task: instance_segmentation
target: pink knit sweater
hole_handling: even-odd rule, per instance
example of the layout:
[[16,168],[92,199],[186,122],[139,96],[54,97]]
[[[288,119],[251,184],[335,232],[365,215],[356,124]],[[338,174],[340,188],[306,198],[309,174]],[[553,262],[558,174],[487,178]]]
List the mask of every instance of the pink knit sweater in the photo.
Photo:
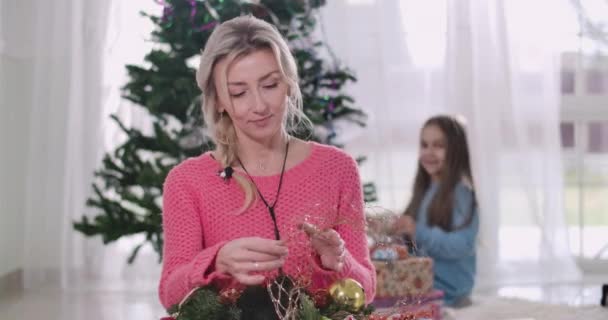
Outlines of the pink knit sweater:
[[[326,288],[337,278],[349,277],[359,281],[364,288],[369,303],[375,295],[375,271],[369,257],[365,234],[361,185],[355,160],[337,148],[311,142],[312,148],[310,155],[302,162],[285,172],[282,189],[275,209],[278,226],[282,239],[287,241],[289,253],[283,269],[288,275],[308,274],[312,279],[312,288]],[[242,237],[256,236],[274,239],[273,223],[267,209],[259,198],[246,212],[236,214],[243,204],[244,194],[234,179],[225,181],[218,176],[220,166],[208,152],[198,157],[189,159],[174,168],[169,174],[164,184],[163,205],[163,228],[164,234],[163,267],[159,288],[160,301],[167,308],[177,303],[194,288],[212,283],[220,287],[236,284],[231,276],[214,271],[215,258],[218,251],[226,242]],[[296,226],[306,220],[322,227],[333,227],[345,241],[347,251],[343,270],[340,274],[321,268],[311,248],[307,237]],[[275,198],[280,175],[252,177],[263,195],[271,204]],[[269,279],[276,275],[277,271],[265,274]]]

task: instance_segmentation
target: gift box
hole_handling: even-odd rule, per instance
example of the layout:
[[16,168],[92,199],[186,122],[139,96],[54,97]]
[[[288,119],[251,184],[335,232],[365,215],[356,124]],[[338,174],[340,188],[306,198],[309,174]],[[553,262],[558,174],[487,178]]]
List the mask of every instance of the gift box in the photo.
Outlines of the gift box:
[[442,320],[442,314],[441,309],[442,305],[442,301],[430,301],[430,302],[414,304],[384,309],[378,309],[374,314],[369,317],[370,320]]
[[393,297],[376,297],[372,303],[373,306],[377,309],[382,309],[391,308],[396,306],[411,305],[425,304],[431,302],[442,304],[443,302],[444,295],[443,291],[436,289],[432,289],[431,291],[425,294],[419,296],[413,297],[401,297],[397,296]]
[[433,287],[433,259],[426,257],[410,257],[406,259],[390,261],[373,261],[377,275],[377,280],[376,297],[381,298],[401,298],[414,299],[429,293]]

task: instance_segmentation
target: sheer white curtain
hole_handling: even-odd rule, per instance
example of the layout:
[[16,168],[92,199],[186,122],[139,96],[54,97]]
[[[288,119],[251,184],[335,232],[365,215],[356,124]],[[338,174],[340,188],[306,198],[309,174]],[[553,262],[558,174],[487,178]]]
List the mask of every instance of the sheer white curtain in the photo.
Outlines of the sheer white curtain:
[[85,263],[85,243],[72,231],[71,222],[84,211],[84,200],[88,192],[95,162],[100,159],[101,120],[101,89],[102,59],[108,9],[108,2],[62,1],[21,1],[14,8],[22,23],[33,27],[31,51],[22,53],[31,56],[32,69],[31,98],[29,125],[29,142],[26,166],[24,256],[24,274],[26,287],[31,288],[52,283],[68,286],[70,276]]
[[27,66],[22,70],[9,69],[20,79],[24,79],[23,98],[6,99],[19,102],[14,108],[25,108],[30,117],[19,126],[29,139],[24,157],[25,182],[17,185],[24,185],[24,224],[23,265],[25,286],[29,289],[45,286],[59,286],[65,289],[96,288],[124,290],[137,287],[138,290],[155,287],[159,269],[156,256],[146,248],[135,266],[126,266],[126,260],[135,239],[129,239],[104,247],[99,237],[88,239],[73,230],[72,223],[83,215],[95,213],[84,205],[92,190],[93,172],[99,168],[104,151],[111,150],[121,141],[118,130],[108,118],[109,113],[118,112],[128,125],[132,124],[131,107],[120,102],[120,87],[126,83],[125,63],[142,64],[146,41],[151,28],[139,14],[140,10],[163,10],[155,1],[96,1],[62,0],[55,1],[21,0],[3,4],[3,16],[11,17],[10,28],[2,28],[2,52]]
[[500,284],[562,282],[578,279],[579,272],[569,252],[563,205],[563,189],[559,132],[559,91],[558,64],[559,45],[575,22],[566,1],[447,1],[361,1],[331,1],[321,15],[327,40],[344,63],[356,71],[360,81],[350,89],[357,102],[370,113],[369,127],[347,145],[354,154],[366,154],[370,160],[362,168],[363,178],[377,182],[381,206],[397,211],[402,211],[409,199],[416,161],[418,130],[426,118],[437,113],[459,114],[467,119],[474,171],[481,210],[478,287],[495,286]]
[[[128,1],[112,0],[111,4],[105,44],[103,88],[105,93],[103,104],[104,119],[103,150],[110,152],[126,140],[126,136],[113,121],[107,117],[111,114],[116,114],[127,127],[135,127],[147,134],[151,134],[153,122],[145,109],[122,98],[121,89],[129,80],[125,66],[129,64],[141,66],[145,66],[144,57],[155,45],[151,40],[151,33],[153,29],[153,24],[148,18],[141,16],[141,11],[150,14],[159,15],[163,8],[159,1],[143,0],[132,0]],[[135,246],[143,242],[144,235],[137,235],[127,238],[123,238],[98,250],[97,255],[98,264],[90,264],[87,269],[95,273],[93,285],[98,288],[126,291],[136,290],[140,291],[155,292],[160,278],[160,266],[157,255],[150,246],[145,246],[139,251],[136,261],[131,265],[127,265],[126,261]],[[99,245],[100,239],[88,240],[95,244]],[[87,277],[90,284],[92,277]],[[98,162],[97,167],[102,163]]]
[[[481,240],[482,275],[490,276],[481,279],[491,283],[510,283],[563,282],[577,279],[579,272],[570,253],[565,222],[561,154],[559,138],[559,115],[560,95],[559,76],[560,38],[565,35],[563,24],[568,21],[567,11],[556,10],[547,15],[547,8],[560,7],[560,1],[537,1],[533,3],[522,1],[451,1],[448,13],[448,53],[446,61],[448,90],[447,108],[463,114],[469,119],[475,170],[478,174],[478,191],[484,215]],[[561,2],[563,10],[568,3]]]

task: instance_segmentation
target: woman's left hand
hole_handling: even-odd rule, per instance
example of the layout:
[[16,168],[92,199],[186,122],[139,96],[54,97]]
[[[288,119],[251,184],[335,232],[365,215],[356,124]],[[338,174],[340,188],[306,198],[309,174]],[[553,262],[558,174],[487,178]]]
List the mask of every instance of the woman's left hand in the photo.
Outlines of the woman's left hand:
[[303,223],[301,227],[311,239],[311,243],[313,248],[319,256],[321,263],[324,268],[340,272],[342,269],[344,264],[345,248],[345,243],[338,232],[333,229],[320,230],[314,225],[307,223]]
[[404,216],[399,217],[395,223],[395,228],[394,226],[393,234],[402,235],[407,235],[411,237],[411,238],[415,238],[416,227],[416,223],[414,219],[410,216],[406,215],[402,215]]

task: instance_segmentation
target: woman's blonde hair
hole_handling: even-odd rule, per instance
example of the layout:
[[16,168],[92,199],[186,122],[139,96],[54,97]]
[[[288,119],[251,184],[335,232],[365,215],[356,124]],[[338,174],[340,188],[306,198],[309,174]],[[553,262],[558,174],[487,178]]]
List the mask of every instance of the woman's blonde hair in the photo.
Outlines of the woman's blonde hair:
[[[220,88],[216,88],[213,75],[215,67],[220,60],[225,60],[228,67],[236,59],[262,49],[270,49],[276,58],[283,78],[289,86],[286,104],[285,129],[290,132],[302,125],[308,128],[313,126],[302,110],[302,99],[296,62],[287,44],[275,27],[264,21],[251,16],[240,16],[224,22],[216,28],[210,36],[202,53],[199,68],[196,74],[196,78],[199,88],[203,91],[202,102],[203,116],[210,133],[210,137],[216,145],[216,153],[223,168],[229,166],[236,160],[237,135],[231,118],[219,112],[218,103],[220,92],[224,97],[228,96],[226,69],[221,76]],[[239,175],[232,175],[245,192],[245,199],[242,211],[250,207],[256,197],[256,193],[253,185],[249,180]]]

